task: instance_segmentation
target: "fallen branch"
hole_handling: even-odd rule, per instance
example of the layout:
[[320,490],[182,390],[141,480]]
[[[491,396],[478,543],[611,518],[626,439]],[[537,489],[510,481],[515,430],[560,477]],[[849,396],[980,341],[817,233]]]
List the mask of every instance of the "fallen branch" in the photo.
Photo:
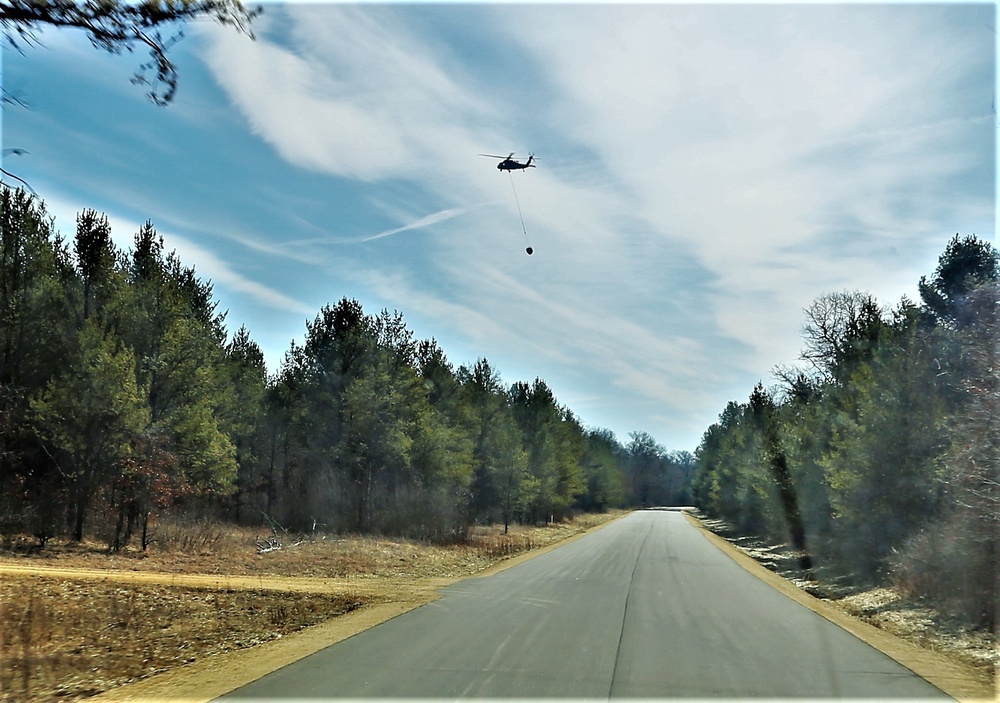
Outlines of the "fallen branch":
[[296,541],[287,545],[283,544],[276,536],[271,538],[256,539],[257,553],[262,554],[280,550],[286,548],[293,548],[311,540],[301,537]]

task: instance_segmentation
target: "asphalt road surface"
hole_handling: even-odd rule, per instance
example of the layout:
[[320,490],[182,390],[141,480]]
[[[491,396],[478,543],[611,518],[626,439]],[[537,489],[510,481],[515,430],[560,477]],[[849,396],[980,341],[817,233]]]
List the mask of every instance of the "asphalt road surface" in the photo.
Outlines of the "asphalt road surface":
[[421,698],[609,699],[626,698],[786,698],[947,699],[940,691],[878,651],[757,579],[714,546],[677,511],[641,511],[531,560],[489,577],[468,579],[444,590],[442,598],[294,663],[226,696],[224,700],[270,699]]

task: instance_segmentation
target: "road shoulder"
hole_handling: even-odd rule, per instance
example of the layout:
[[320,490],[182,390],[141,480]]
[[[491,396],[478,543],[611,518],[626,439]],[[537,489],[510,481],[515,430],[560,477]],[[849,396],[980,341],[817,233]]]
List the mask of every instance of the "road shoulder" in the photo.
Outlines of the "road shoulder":
[[686,511],[685,516],[706,538],[747,571],[788,597],[844,629],[923,678],[956,700],[967,702],[996,701],[997,697],[994,681],[985,673],[963,662],[952,659],[943,654],[925,649],[851,616],[832,605],[807,593],[790,581],[769,570],[726,540],[705,527],[698,518]]

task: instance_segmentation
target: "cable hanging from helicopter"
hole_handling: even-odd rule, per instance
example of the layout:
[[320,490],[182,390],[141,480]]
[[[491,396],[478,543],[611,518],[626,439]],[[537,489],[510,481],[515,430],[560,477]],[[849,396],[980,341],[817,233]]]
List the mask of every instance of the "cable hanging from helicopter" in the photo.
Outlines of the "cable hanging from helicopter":
[[478,154],[481,156],[501,159],[500,163],[496,166],[499,171],[507,171],[510,177],[512,189],[514,196],[525,240],[525,251],[529,256],[533,254],[533,248],[529,242],[524,221],[512,175],[513,170],[523,170],[536,167],[532,162],[534,161],[534,154],[530,154],[526,162],[522,163],[513,158],[515,154],[512,152],[506,157],[496,155],[482,154]]

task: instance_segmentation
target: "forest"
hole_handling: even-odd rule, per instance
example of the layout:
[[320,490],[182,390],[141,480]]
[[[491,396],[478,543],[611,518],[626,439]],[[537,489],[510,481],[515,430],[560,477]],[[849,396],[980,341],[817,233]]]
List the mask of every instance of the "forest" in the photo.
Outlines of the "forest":
[[919,303],[905,299],[887,308],[867,293],[846,291],[822,296],[805,309],[801,366],[775,369],[776,386],[757,385],[746,402],[730,402],[700,442],[692,488],[695,504],[711,515],[725,520],[741,533],[757,535],[795,548],[804,577],[861,585],[891,584],[907,595],[928,604],[946,616],[975,627],[997,627],[1000,494],[1000,265],[996,248],[972,235],[950,239],[932,276],[918,281]]
[[584,427],[542,379],[507,384],[486,358],[455,367],[435,340],[416,340],[398,311],[365,312],[356,300],[345,298],[323,307],[307,325],[301,344],[292,343],[278,369],[269,373],[261,350],[243,326],[230,333],[211,286],[169,251],[149,221],[136,234],[130,251],[116,249],[107,217],[91,209],[78,213],[72,238],[63,237],[41,201],[21,190],[1,188],[0,209],[0,541],[29,540],[41,550],[52,537],[103,540],[110,550],[145,549],[156,539],[157,521],[166,516],[216,520],[290,530],[393,535],[439,542],[462,541],[476,524],[547,523],[583,511],[687,502],[694,457],[688,452],[668,452],[647,433],[635,431],[623,446],[611,431]]

